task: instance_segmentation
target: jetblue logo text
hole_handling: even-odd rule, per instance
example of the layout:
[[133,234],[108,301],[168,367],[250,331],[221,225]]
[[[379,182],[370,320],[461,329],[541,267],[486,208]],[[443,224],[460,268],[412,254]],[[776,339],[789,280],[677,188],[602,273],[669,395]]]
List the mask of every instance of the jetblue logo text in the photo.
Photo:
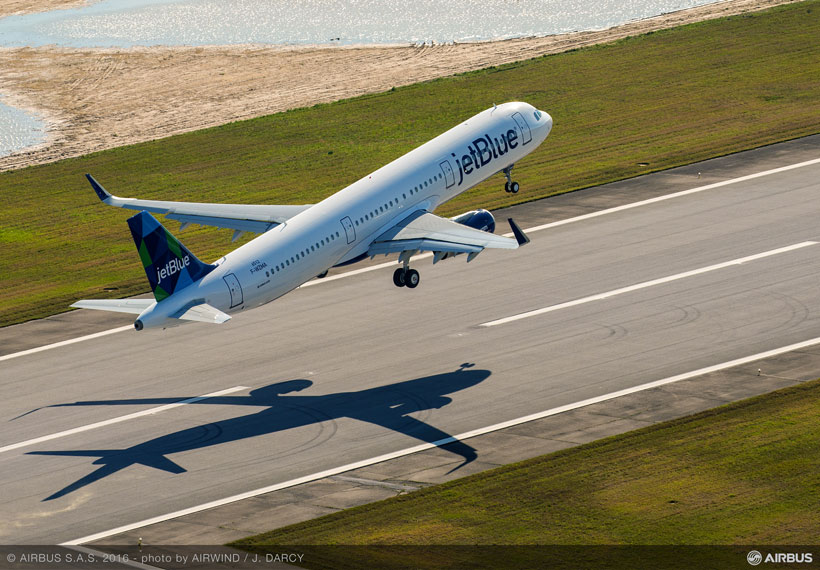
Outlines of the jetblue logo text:
[[459,158],[455,153],[451,153],[458,165],[459,175],[458,185],[462,184],[465,176],[486,166],[493,160],[498,158],[519,145],[517,130],[510,129],[496,137],[492,137],[488,134],[475,140],[467,146],[466,152]]
[[180,259],[175,258],[170,260],[163,269],[157,268],[158,282],[180,271],[185,267],[190,266],[190,258],[186,255],[184,258]]

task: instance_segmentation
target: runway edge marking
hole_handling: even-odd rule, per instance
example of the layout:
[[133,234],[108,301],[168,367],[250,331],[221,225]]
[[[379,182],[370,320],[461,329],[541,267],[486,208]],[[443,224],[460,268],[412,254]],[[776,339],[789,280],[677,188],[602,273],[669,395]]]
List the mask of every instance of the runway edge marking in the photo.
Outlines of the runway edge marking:
[[[720,182],[714,183],[645,200],[619,206],[567,219],[536,226],[524,231],[529,232],[538,231],[614,213],[663,201],[693,194],[725,186],[791,170],[820,163],[820,158],[810,160],[760,172]],[[512,236],[512,233],[504,235]]]
[[[820,163],[820,158],[793,164],[695,188],[603,210],[529,228],[523,231],[530,233],[581,221],[684,196],[724,186],[815,164]],[[105,331],[7,355],[0,357],[0,362],[14,358],[107,335],[132,329],[131,325]],[[308,282],[299,288],[302,288],[374,271],[388,267],[395,266],[395,262],[388,262],[373,266],[354,270],[322,279]],[[417,260],[432,257],[430,252],[413,257]],[[504,237],[512,237],[513,233],[506,233]]]
[[118,534],[232,503],[245,499],[307,483],[353,470],[409,455],[515,426],[620,397],[748,363],[815,345],[820,343],[820,336],[808,340],[718,364],[584,400],[466,432],[431,443],[423,444],[345,465],[254,490],[169,513],[62,543],[59,546],[74,546],[89,543]]
[[199,396],[186,399],[180,401],[106,420],[35,438],[21,442],[0,447],[0,453],[1,453],[47,441],[64,437],[137,418],[145,416],[152,415],[178,407],[203,400],[228,394],[243,390],[250,389],[244,386],[236,386],[227,389]]
[[698,275],[768,257],[804,248],[819,243],[812,241],[806,241],[800,243],[712,265],[624,287],[562,303],[529,311],[479,324],[480,327],[492,327],[548,313],[598,300],[605,299],[626,293]]
[[4,356],[0,356],[0,362],[27,355],[80,342],[97,338],[124,331],[133,329],[133,325],[129,325],[120,327],[66,340],[10,354]]

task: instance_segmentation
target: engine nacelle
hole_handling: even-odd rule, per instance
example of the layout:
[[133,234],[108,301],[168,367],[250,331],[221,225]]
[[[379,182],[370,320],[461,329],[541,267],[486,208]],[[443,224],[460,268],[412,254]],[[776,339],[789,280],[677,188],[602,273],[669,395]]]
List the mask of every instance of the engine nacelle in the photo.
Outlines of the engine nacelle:
[[495,229],[495,220],[493,216],[488,210],[481,209],[476,210],[464,213],[453,218],[451,220],[463,225],[479,230],[484,231],[489,233],[493,233]]

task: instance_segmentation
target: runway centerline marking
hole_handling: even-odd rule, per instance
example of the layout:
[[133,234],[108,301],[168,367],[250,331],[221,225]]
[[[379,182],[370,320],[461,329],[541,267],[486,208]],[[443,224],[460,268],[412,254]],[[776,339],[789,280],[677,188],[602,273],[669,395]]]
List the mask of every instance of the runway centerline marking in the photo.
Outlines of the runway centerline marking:
[[237,386],[227,389],[203,395],[186,399],[176,402],[145,410],[67,430],[0,447],[0,453],[10,451],[39,443],[56,439],[134,419],[145,416],[152,415],[175,408],[203,400],[228,394],[247,389],[249,387],[241,386]]
[[254,497],[271,492],[288,488],[412,454],[518,425],[642,391],[670,384],[691,378],[808,347],[820,343],[820,336],[812,339],[729,361],[617,391],[583,400],[470,431],[430,443],[423,444],[330,469],[272,485],[162,515],[62,543],[60,546],[74,546],[92,542],[136,529]]
[[819,242],[808,241],[713,265],[668,276],[605,292],[554,305],[521,313],[507,317],[483,323],[477,326],[486,327],[492,327],[580,305],[655,286],[698,275],[760,259],[792,251],[817,244]]
[[[820,163],[820,158],[818,158],[744,176],[640,201],[545,224],[523,230],[530,233],[598,217],[667,200],[762,177]],[[133,327],[129,325],[67,340],[7,355],[0,357],[0,362],[11,359],[107,335],[132,329]],[[386,268],[396,266],[396,262],[392,261],[347,272],[317,280],[310,281],[300,286],[300,288],[308,287]],[[432,253],[425,253],[412,258],[418,260],[432,257]],[[506,233],[503,237],[512,237],[513,233]]]

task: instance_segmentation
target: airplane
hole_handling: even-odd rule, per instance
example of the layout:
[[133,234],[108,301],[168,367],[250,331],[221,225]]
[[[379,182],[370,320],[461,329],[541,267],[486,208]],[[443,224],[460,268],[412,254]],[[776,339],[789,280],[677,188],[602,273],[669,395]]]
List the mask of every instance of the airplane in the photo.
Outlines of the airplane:
[[[515,249],[530,240],[510,217],[509,221],[515,239],[494,235],[495,221],[490,212],[479,209],[448,219],[433,215],[435,207],[500,172],[506,177],[505,191],[517,194],[520,185],[511,178],[512,167],[541,144],[552,129],[552,116],[524,102],[511,102],[489,108],[314,205],[247,205],[177,202],[123,198],[110,194],[89,174],[85,175],[101,201],[107,205],[140,211],[127,221],[155,299],[80,300],[71,307],[137,314],[134,329],[166,328],[190,321],[224,324],[233,314],[269,303],[315,277],[325,277],[329,269],[380,255],[399,254],[393,281],[397,287],[416,288],[421,280],[418,271],[409,267],[411,257],[420,252],[434,252],[433,263],[465,253],[469,263],[486,248]],[[181,230],[193,223],[234,230],[233,241],[246,231],[262,234],[213,263],[203,263],[157,221],[150,212],[181,222]]]

